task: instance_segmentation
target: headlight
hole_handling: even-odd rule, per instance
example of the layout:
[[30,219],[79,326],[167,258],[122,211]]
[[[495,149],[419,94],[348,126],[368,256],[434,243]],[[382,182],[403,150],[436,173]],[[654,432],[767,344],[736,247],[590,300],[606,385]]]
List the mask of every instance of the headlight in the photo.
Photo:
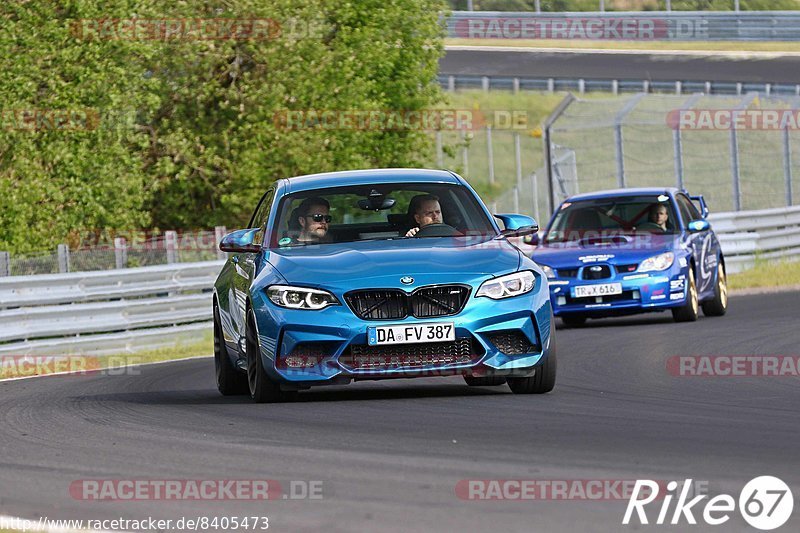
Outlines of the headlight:
[[556,277],[555,271],[550,267],[546,265],[542,265],[540,264],[539,266],[543,271],[548,279],[555,279]]
[[522,271],[486,281],[481,285],[475,297],[484,296],[493,299],[501,299],[520,295],[529,292],[534,288],[535,277],[532,271]]
[[639,265],[638,272],[662,271],[672,266],[674,259],[674,252],[667,252],[662,254],[648,258]]
[[339,305],[339,302],[334,295],[327,291],[301,287],[278,285],[274,285],[267,288],[266,292],[271,301],[279,306],[294,309],[319,310],[331,305]]

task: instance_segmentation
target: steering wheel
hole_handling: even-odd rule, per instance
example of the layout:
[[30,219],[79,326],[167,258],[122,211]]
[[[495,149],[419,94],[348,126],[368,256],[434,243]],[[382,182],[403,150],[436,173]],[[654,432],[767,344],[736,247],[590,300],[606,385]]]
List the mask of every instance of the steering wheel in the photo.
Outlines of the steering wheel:
[[646,231],[663,233],[667,230],[662,229],[658,224],[648,221],[638,226],[636,226],[636,230],[644,230]]
[[462,235],[458,230],[447,224],[430,224],[423,227],[415,234],[415,237],[448,237]]

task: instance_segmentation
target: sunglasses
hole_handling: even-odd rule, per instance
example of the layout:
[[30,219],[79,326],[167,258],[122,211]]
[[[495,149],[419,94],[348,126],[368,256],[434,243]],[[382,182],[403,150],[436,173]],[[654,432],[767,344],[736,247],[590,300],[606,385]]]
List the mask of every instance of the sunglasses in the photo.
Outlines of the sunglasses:
[[326,215],[318,213],[317,214],[307,215],[306,214],[306,218],[311,218],[313,221],[318,223],[323,221],[323,219],[326,223],[330,223],[332,220],[332,216],[330,215]]

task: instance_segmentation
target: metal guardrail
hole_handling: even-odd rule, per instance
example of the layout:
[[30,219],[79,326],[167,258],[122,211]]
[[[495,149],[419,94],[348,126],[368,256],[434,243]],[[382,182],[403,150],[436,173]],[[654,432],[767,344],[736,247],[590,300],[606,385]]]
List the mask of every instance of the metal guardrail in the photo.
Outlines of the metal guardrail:
[[[196,340],[199,333],[210,331],[211,298],[210,291],[223,262],[211,261],[93,272],[24,276],[0,278],[0,355],[49,354],[110,354],[134,351]],[[766,210],[712,214],[709,219],[721,242],[729,272],[737,272],[752,267],[758,259],[800,259],[800,206]]]
[[581,95],[590,92],[603,92],[615,94],[632,93],[652,93],[677,95],[703,93],[709,95],[731,95],[742,96],[753,92],[768,96],[800,96],[800,84],[741,82],[722,82],[703,80],[594,79],[590,78],[538,78],[440,74],[437,79],[441,87],[451,92],[456,90],[471,89],[511,91],[516,93],[520,91],[573,92]]
[[726,259],[726,263],[729,273],[739,272],[753,267],[757,260],[800,259],[800,207],[790,207],[777,209],[713,214],[709,216],[709,220],[718,236]]
[[0,279],[0,355],[47,354],[97,354],[133,351],[197,339],[197,333],[210,331],[211,305],[211,289],[222,265],[222,260],[104,271],[6,277]]
[[800,11],[751,11],[729,12],[710,11],[594,12],[572,12],[550,13],[520,12],[484,12],[454,11],[446,21],[448,37],[478,39],[497,38],[514,40],[519,39],[641,40],[648,41],[800,41]]

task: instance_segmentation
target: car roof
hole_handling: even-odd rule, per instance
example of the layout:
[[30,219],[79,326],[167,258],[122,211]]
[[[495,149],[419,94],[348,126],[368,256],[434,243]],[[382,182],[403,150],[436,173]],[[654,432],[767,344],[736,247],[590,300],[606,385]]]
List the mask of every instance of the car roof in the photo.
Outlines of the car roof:
[[623,196],[655,195],[666,194],[673,196],[681,192],[678,188],[672,187],[643,187],[639,188],[626,188],[606,190],[596,191],[578,194],[569,197],[566,201],[574,201],[609,198]]
[[396,168],[382,169],[354,170],[323,173],[299,176],[290,178],[284,180],[287,186],[286,191],[288,193],[332,187],[355,185],[361,185],[410,182],[460,184],[459,180],[451,171],[442,170]]

